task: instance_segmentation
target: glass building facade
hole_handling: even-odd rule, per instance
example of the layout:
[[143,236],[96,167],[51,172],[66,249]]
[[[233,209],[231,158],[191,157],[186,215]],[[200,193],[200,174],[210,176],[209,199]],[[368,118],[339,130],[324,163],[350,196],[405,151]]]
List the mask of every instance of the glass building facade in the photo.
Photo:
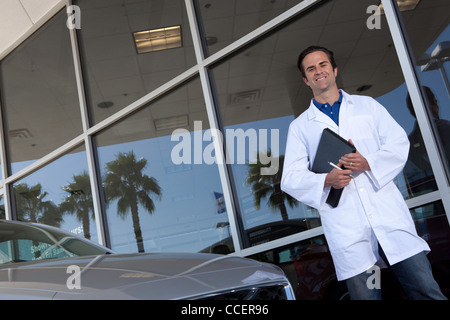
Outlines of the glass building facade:
[[289,123],[307,108],[312,95],[296,66],[298,54],[309,45],[322,45],[334,51],[338,67],[338,86],[349,93],[368,95],[380,102],[406,131],[411,143],[408,162],[396,182],[410,209],[420,235],[438,248],[429,255],[442,256],[441,252],[449,252],[450,191],[449,187],[450,99],[449,79],[450,35],[450,3],[446,0],[377,1],[371,0],[76,0],[59,3],[57,12],[0,61],[1,144],[1,218],[50,224],[71,231],[120,252],[209,252],[240,255],[278,264],[283,268],[297,291],[297,297],[324,296],[315,283],[333,271],[327,250],[318,212],[281,192],[280,182]]

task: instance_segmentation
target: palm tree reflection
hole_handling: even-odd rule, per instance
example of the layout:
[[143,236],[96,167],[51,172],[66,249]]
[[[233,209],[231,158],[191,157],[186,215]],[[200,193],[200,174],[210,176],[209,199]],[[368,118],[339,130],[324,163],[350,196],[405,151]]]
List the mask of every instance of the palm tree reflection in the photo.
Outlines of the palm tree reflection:
[[62,217],[57,205],[54,204],[52,200],[44,200],[48,194],[47,192],[43,192],[41,184],[39,183],[31,187],[24,183],[19,183],[14,186],[15,203],[16,205],[17,219],[21,221],[36,222],[59,227],[62,220]]
[[76,214],[77,220],[83,223],[82,224],[85,239],[91,239],[90,226],[90,218],[94,219],[93,202],[89,175],[85,170],[82,174],[73,176],[73,181],[63,187],[63,190],[69,193],[69,194],[59,206],[62,213]]
[[119,153],[117,159],[106,164],[106,174],[103,181],[106,199],[107,203],[117,199],[117,213],[124,220],[131,211],[131,214],[138,252],[145,252],[139,216],[139,204],[151,214],[155,211],[155,206],[152,197],[152,193],[159,201],[161,197],[161,189],[156,179],[143,173],[143,169],[147,166],[147,160],[143,158],[137,160],[133,151],[126,153]]
[[[283,222],[289,220],[289,219],[285,202],[287,202],[288,206],[292,208],[296,207],[298,205],[298,201],[288,194],[282,191],[280,186],[284,160],[284,155],[281,155],[278,159],[279,167],[277,172],[272,175],[261,175],[262,168],[268,168],[273,161],[269,162],[269,164],[262,164],[260,160],[262,156],[259,152],[257,156],[257,162],[253,164],[248,164],[249,170],[248,168],[245,184],[251,186],[254,198],[254,205],[256,209],[260,209],[262,199],[268,198],[266,205],[274,211],[280,211]],[[270,151],[267,156],[271,157]]]

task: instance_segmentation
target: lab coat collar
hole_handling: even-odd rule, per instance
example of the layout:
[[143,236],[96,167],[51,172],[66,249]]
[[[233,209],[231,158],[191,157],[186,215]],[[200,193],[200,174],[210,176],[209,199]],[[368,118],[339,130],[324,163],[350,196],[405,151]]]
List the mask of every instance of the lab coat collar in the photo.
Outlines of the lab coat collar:
[[[313,120],[325,123],[329,127],[335,129],[337,132],[339,128],[333,120],[318,109],[314,104],[312,98],[307,112],[308,120]],[[353,100],[351,95],[347,94],[343,89],[338,90],[342,93],[343,97],[339,113],[339,123],[341,123],[341,119],[345,118],[345,114],[347,113],[349,105],[353,105]]]

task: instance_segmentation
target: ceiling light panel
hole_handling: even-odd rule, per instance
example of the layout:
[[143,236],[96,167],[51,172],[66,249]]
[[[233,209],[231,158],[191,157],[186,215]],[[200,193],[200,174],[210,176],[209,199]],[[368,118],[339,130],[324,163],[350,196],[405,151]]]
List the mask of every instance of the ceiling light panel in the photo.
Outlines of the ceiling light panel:
[[161,130],[173,129],[187,127],[189,122],[188,121],[188,115],[180,115],[178,116],[173,116],[159,119],[155,119],[154,122],[156,130],[160,131]]
[[[417,5],[420,1],[421,0],[397,0],[397,4],[399,8],[400,11],[407,11],[414,10]],[[384,9],[381,3],[380,3],[379,7],[380,7],[382,13],[384,14]]]
[[135,41],[136,46],[138,53],[144,53],[158,51],[168,49],[177,48],[182,46],[181,30],[181,26],[171,26],[173,27],[168,27],[150,30],[135,32],[133,34]]

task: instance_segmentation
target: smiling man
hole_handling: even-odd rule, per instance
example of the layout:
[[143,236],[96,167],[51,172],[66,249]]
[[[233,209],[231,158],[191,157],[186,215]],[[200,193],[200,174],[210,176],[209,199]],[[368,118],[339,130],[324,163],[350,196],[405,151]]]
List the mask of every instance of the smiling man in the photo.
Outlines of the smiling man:
[[[445,299],[432,275],[430,266],[425,253],[430,250],[426,242],[418,236],[408,208],[393,180],[402,170],[407,160],[409,148],[408,137],[402,128],[389,114],[385,108],[372,98],[366,96],[350,95],[337,87],[336,80],[338,69],[332,52],[324,47],[313,46],[303,50],[298,59],[298,65],[304,81],[311,89],[314,97],[311,101],[309,108],[293,121],[289,128],[281,187],[284,191],[305,204],[315,208],[319,211],[325,236],[332,255],[338,280],[346,280],[351,299],[381,299],[381,289],[369,285],[374,264],[381,258],[385,261],[399,281],[410,299]],[[346,166],[344,170],[332,169],[328,174],[316,174],[310,170],[312,165],[322,132],[324,128],[329,128],[354,144],[358,151],[343,156],[339,161],[338,167]],[[335,208],[327,204],[326,200],[332,186],[337,189],[344,188],[339,204]]]
[[[337,66],[330,52],[318,50],[305,55],[299,66],[303,76],[304,81],[312,90],[316,101],[322,104],[337,101],[340,95],[336,84],[337,70]],[[303,69],[302,64],[306,65]]]

